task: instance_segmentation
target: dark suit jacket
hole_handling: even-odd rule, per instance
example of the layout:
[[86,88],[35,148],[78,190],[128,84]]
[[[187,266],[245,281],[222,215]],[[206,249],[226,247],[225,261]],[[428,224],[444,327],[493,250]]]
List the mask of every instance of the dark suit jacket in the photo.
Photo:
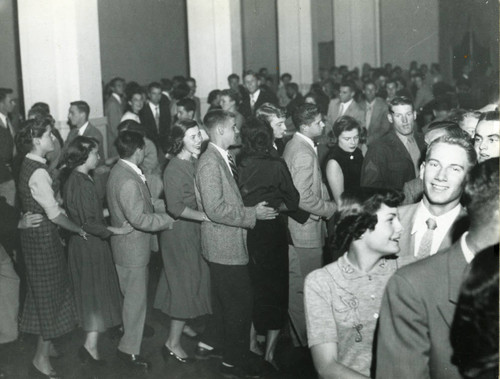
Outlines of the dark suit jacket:
[[221,154],[213,144],[209,143],[206,150],[200,157],[195,178],[195,191],[198,208],[205,213],[212,222],[202,222],[201,231],[202,255],[210,262],[227,265],[244,265],[248,263],[248,253],[246,241],[247,231],[255,226],[256,220],[256,215],[254,207],[245,207],[237,184],[231,173],[229,168]]
[[[388,188],[402,190],[405,183],[415,178],[415,170],[413,162],[409,153],[393,129],[371,144],[364,159],[363,164],[361,178],[361,185],[365,187]],[[414,133],[414,137],[421,152],[425,144],[422,134]]]
[[11,131],[3,123],[0,119],[0,183],[3,183],[13,179],[11,171],[11,167],[13,158],[14,146],[14,140],[12,136]]
[[152,110],[148,103],[145,104],[139,113],[140,120],[145,129],[146,137],[153,141],[159,150],[163,151],[167,141],[170,130],[171,117],[170,110],[170,105],[165,101],[160,101],[159,105],[160,115],[159,128],[157,128]]
[[[403,228],[399,244],[401,249],[398,255],[398,263],[400,267],[417,261],[414,255],[415,243],[415,236],[411,234],[415,219],[417,210],[420,205],[420,202],[414,204],[398,207],[398,212],[400,221]],[[460,212],[455,221],[451,226],[450,229],[443,240],[438,250],[440,251],[450,247],[462,233],[467,230],[462,227],[468,222],[466,210],[462,207]],[[457,236],[457,227],[459,230]]]
[[[89,137],[93,138],[99,141],[99,145],[98,149],[100,157],[99,162],[99,166],[104,164],[105,157],[104,153],[103,142],[103,137],[101,132],[89,122],[87,127],[82,136]],[[63,149],[62,155],[64,155],[69,145],[78,135],[78,129],[73,127],[69,133],[64,144]]]
[[262,104],[266,103],[270,103],[276,106],[279,106],[279,102],[276,96],[272,92],[261,89],[258,97],[253,109],[251,109],[250,100],[250,96],[248,95],[245,97],[239,107],[239,111],[246,119],[250,117],[255,114],[255,112]]
[[449,340],[449,335],[461,284],[468,265],[464,257],[459,240],[453,246],[442,252],[404,267],[396,272],[388,282],[382,302],[379,323],[376,354],[376,378],[423,378],[456,379],[461,378],[457,369],[451,362],[452,349]]
[[[377,97],[374,100],[371,118],[370,119],[370,124],[366,126],[368,132],[367,137],[367,145],[369,145],[383,135],[389,131],[390,127],[390,123],[387,116],[388,114],[388,106],[385,100],[381,98]],[[363,109],[366,117],[367,107],[367,103],[363,100],[359,105]]]

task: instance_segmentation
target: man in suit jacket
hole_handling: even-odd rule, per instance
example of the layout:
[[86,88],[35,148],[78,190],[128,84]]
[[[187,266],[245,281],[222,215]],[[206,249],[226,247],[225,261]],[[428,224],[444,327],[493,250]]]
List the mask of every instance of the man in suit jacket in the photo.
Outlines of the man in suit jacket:
[[311,214],[306,222],[302,224],[290,218],[288,226],[293,244],[289,250],[289,270],[290,274],[289,283],[289,312],[296,338],[295,343],[307,347],[307,339],[303,301],[303,287],[305,275],[322,266],[322,250],[326,233],[326,228],[324,220],[330,218],[335,210],[335,205],[329,199],[328,193],[323,183],[314,140],[322,134],[325,126],[317,106],[312,104],[301,104],[293,115],[293,121],[299,131],[294,136],[287,144],[283,153],[283,157],[289,169],[295,186],[300,194],[299,208]]
[[399,262],[404,265],[424,258],[450,246],[455,240],[457,227],[463,226],[465,213],[460,201],[469,171],[476,164],[476,155],[472,144],[466,139],[443,136],[431,142],[428,148],[425,160],[422,164],[420,175],[424,184],[424,197],[419,203],[403,206],[398,209],[400,220],[405,231],[401,232]]
[[158,150],[165,153],[168,137],[170,130],[170,125],[171,119],[170,108],[165,101],[161,102],[162,96],[161,84],[154,82],[148,85],[148,102],[143,107],[139,113],[141,124],[144,125],[146,133],[146,137],[153,141],[157,147]]
[[376,96],[377,88],[373,81],[366,81],[363,86],[363,91],[365,99],[359,104],[365,113],[365,124],[367,131],[367,140],[366,144],[368,145],[390,130],[390,124],[387,116],[388,114],[388,107],[385,100]]
[[240,376],[256,374],[255,369],[248,366],[252,301],[251,288],[247,264],[249,259],[246,242],[246,229],[253,228],[257,219],[274,219],[277,214],[275,210],[265,206],[265,201],[254,207],[245,207],[237,185],[237,170],[233,159],[228,153],[228,148],[235,143],[235,135],[238,131],[233,114],[222,110],[214,110],[205,116],[204,123],[210,135],[210,141],[205,152],[200,156],[195,179],[195,187],[196,199],[200,210],[206,213],[208,219],[201,224],[201,232],[202,254],[209,263],[212,285],[213,316],[198,347],[196,356],[201,357],[222,356],[223,362],[220,369],[223,374]]
[[470,229],[452,247],[431,257],[416,262],[397,271],[387,284],[381,308],[376,353],[376,378],[436,378],[457,379],[461,377],[456,367],[451,364],[450,328],[465,270],[475,254],[488,247],[498,243],[499,215],[499,160],[489,160],[473,168],[465,190],[468,199],[467,210],[470,220]]
[[5,197],[9,205],[14,206],[16,193],[15,185],[12,173],[12,166],[15,150],[14,140],[15,134],[15,130],[9,119],[8,115],[13,109],[15,104],[12,97],[13,91],[7,88],[0,88],[0,195]]
[[[163,201],[156,199],[152,199],[144,176],[138,167],[144,158],[144,139],[138,132],[124,131],[118,135],[116,147],[121,158],[116,164],[111,171],[107,185],[107,199],[112,226],[121,227],[126,221],[133,227],[133,231],[125,235],[115,235],[111,237],[111,247],[122,293],[124,297],[122,316],[123,320],[124,333],[118,345],[118,356],[133,366],[148,369],[151,364],[139,355],[145,322],[147,303],[148,268],[151,250],[157,250],[158,246],[157,237],[154,233],[172,227],[174,220],[167,215]],[[134,120],[127,120],[128,123],[137,124]],[[131,128],[138,127],[131,124]]]
[[254,72],[249,70],[245,74],[243,78],[245,86],[249,94],[243,98],[242,102],[239,107],[239,111],[246,119],[254,115],[256,110],[264,103],[270,103],[278,107],[278,99],[272,92],[259,89],[259,84],[257,76]]
[[416,118],[416,114],[413,110],[411,100],[405,97],[395,97],[389,105],[389,111],[388,118],[392,125],[391,130],[371,144],[363,162],[361,178],[361,185],[368,187],[387,188],[401,190],[406,182],[415,178],[419,171],[421,152],[425,146],[423,136],[414,131],[414,122]]
[[125,80],[121,78],[117,77],[111,80],[110,85],[111,93],[104,106],[104,113],[107,119],[107,158],[115,157],[118,155],[114,143],[118,135],[117,127],[125,111],[126,106],[126,102],[123,97],[125,86]]
[[361,107],[354,99],[356,88],[354,83],[350,81],[343,81],[340,86],[339,99],[331,99],[328,109],[327,118],[327,123],[325,132],[327,135],[332,131],[333,125],[340,116],[347,115],[353,117],[359,123],[361,127],[365,127],[365,112]]

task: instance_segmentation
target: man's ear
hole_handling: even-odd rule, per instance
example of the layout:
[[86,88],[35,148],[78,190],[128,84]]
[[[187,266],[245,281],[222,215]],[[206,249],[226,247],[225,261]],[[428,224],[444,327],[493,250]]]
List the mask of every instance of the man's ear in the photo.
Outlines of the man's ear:
[[390,111],[387,115],[387,117],[390,123],[392,124],[393,122],[393,117],[391,112]]
[[219,135],[223,135],[224,133],[224,127],[222,126],[217,126],[217,132]]
[[420,168],[419,177],[422,181],[424,179],[425,165],[425,161],[421,163]]
[[416,120],[417,116],[417,115],[416,111],[413,111],[413,120]]

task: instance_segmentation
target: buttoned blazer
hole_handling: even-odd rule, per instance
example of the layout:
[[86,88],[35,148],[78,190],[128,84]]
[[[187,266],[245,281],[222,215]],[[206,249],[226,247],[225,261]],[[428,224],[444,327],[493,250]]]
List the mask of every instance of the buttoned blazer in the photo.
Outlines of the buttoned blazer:
[[[368,134],[367,135],[367,145],[370,145],[374,141],[389,131],[390,127],[390,123],[387,116],[389,112],[387,102],[383,99],[377,96],[374,100],[371,118],[370,119],[370,124],[366,125]],[[365,113],[365,124],[366,122],[366,118],[367,106],[366,101],[360,102],[360,106]]]
[[111,245],[115,264],[126,267],[140,267],[148,264],[151,250],[157,250],[158,246],[156,232],[170,227],[173,221],[165,212],[164,201],[151,199],[151,195],[147,186],[136,172],[120,159],[111,170],[107,184],[107,201],[111,219],[111,225],[115,227],[121,227],[126,220],[135,228],[131,233],[124,235],[115,235],[111,237]]
[[124,112],[125,108],[125,102],[123,99],[121,104],[115,97],[116,96],[111,95],[107,100],[104,107],[104,112],[107,119],[107,149],[108,157],[114,157],[118,155],[116,148],[114,145],[116,139],[118,135],[118,131],[117,128],[120,122]]
[[[332,129],[335,122],[340,116],[340,101],[338,98],[331,100],[328,107],[328,111],[326,119],[327,120],[326,124],[325,133],[328,134]],[[354,100],[353,100],[343,115],[350,116],[357,120],[361,127],[365,127],[365,112],[361,106]]]
[[[414,165],[410,155],[406,148],[392,127],[391,130],[375,141],[369,147],[363,162],[361,178],[361,185],[367,187],[386,188],[402,190],[405,183],[416,177]],[[422,134],[414,133],[414,138],[421,152],[425,145]]]
[[459,295],[460,286],[463,280],[467,265],[459,240],[449,248],[435,255],[404,267],[397,271],[388,282],[382,302],[379,323],[376,353],[376,378],[436,378],[457,379],[461,378],[457,369],[451,362],[452,349],[449,340],[450,329]]
[[250,97],[248,94],[244,98],[238,109],[241,114],[245,117],[245,119],[250,117],[255,114],[255,112],[259,107],[265,103],[270,103],[278,107],[279,102],[276,96],[270,91],[265,90],[260,88],[260,92],[256,102],[255,102],[253,110],[252,110],[250,102]]
[[294,246],[306,248],[317,248],[323,246],[326,229],[325,224],[322,218],[330,218],[333,214],[335,210],[335,205],[329,199],[328,192],[323,184],[321,172],[317,155],[312,146],[300,136],[295,134],[291,140],[286,144],[283,157],[290,171],[294,184],[300,195],[299,208],[310,213],[309,217],[305,223],[300,223],[291,218],[288,221],[288,226]]
[[[399,241],[400,251],[398,255],[398,263],[400,267],[417,261],[417,259],[414,255],[415,243],[415,235],[411,234],[412,229],[415,221],[417,210],[421,203],[414,203],[416,204],[407,205],[398,207],[398,214],[403,230]],[[464,226],[468,223],[466,209],[461,206],[460,212],[456,219],[446,234],[437,251],[440,251],[450,247],[455,242],[459,235],[465,231]]]
[[164,101],[160,101],[159,105],[160,117],[158,130],[153,113],[148,103],[145,103],[139,114],[141,122],[145,129],[146,137],[153,141],[157,147],[163,151],[165,144],[167,141],[170,130],[171,122],[170,105]]
[[245,207],[240,192],[227,164],[221,154],[213,144],[209,143],[205,152],[200,156],[195,177],[195,192],[198,208],[207,215],[211,222],[202,222],[201,231],[202,254],[210,262],[227,265],[243,265],[248,263],[248,252],[246,243],[247,229],[254,228],[256,221],[256,213],[254,207]]

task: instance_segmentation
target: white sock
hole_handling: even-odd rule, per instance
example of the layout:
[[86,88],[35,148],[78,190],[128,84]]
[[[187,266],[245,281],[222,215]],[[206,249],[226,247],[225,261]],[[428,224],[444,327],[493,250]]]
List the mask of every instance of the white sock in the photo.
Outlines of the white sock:
[[202,342],[198,342],[198,346],[204,349],[209,350],[210,350],[210,351],[214,349],[213,347]]
[[224,362],[222,362],[222,365],[228,367],[234,367],[234,365],[231,365]]

